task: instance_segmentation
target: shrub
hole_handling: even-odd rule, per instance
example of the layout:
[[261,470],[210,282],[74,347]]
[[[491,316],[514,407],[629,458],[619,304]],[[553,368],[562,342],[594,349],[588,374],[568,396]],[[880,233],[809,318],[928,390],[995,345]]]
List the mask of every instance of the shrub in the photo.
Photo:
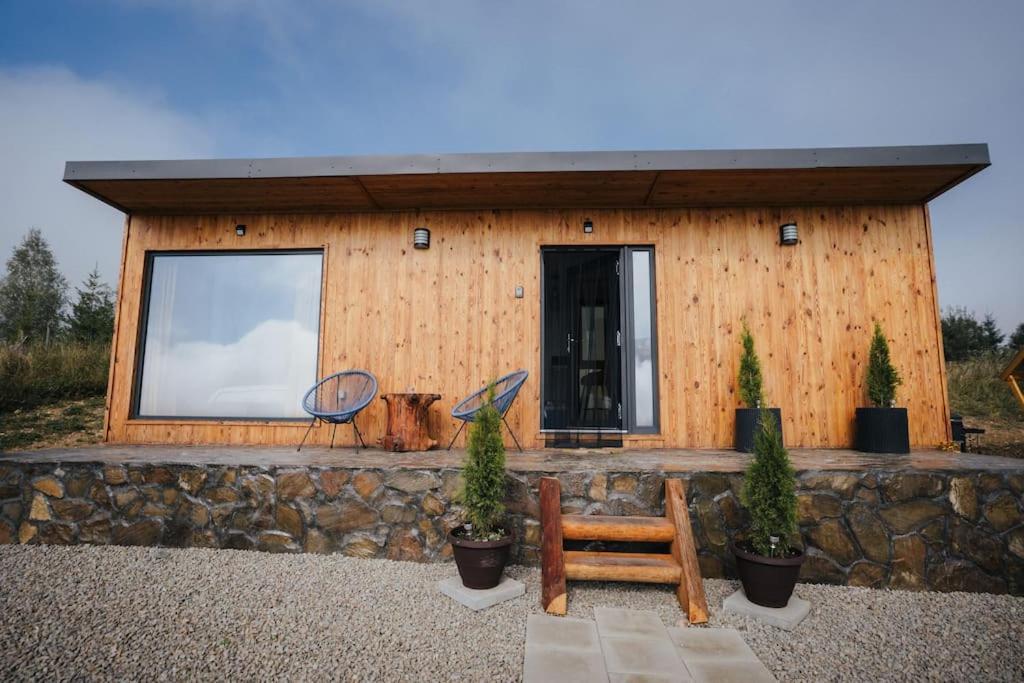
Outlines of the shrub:
[[796,518],[797,508],[795,472],[791,464],[773,415],[763,407],[760,416],[760,428],[755,436],[753,458],[746,471],[741,498],[750,515],[749,540],[755,552],[763,556],[783,555],[790,550],[792,537],[796,534],[797,528]]
[[59,400],[84,398],[104,395],[107,386],[110,346],[105,344],[78,344],[68,343],[48,346],[0,346],[0,411],[31,407]]
[[472,537],[478,540],[495,540],[505,534],[499,527],[505,512],[504,501],[506,490],[505,453],[500,430],[500,416],[493,404],[495,390],[492,382],[487,391],[486,405],[478,411],[470,428],[466,460],[463,473],[464,483],[459,499],[464,508],[465,519],[472,527]]
[[1000,378],[1000,374],[1009,362],[1012,356],[1008,354],[987,354],[963,361],[947,363],[947,375],[950,406],[952,411],[970,418],[1000,421],[1018,421],[1024,419],[1024,411],[1015,397],[1009,385]]
[[743,348],[738,376],[738,384],[741,401],[749,408],[760,408],[763,402],[763,384],[759,359],[754,348],[754,341],[745,320],[742,329],[741,340]]
[[867,383],[868,396],[871,403],[877,407],[891,407],[895,401],[896,387],[902,383],[901,377],[891,362],[888,343],[878,322],[876,322],[869,352]]

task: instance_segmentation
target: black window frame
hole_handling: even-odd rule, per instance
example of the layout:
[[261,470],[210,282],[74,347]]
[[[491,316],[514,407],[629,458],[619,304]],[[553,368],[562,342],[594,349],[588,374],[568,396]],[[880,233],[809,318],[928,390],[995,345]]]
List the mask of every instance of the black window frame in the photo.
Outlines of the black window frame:
[[135,353],[129,420],[179,422],[243,422],[264,423],[269,422],[292,423],[308,423],[308,417],[255,417],[152,415],[139,413],[150,307],[151,289],[154,261],[161,256],[206,256],[320,254],[321,260],[321,274],[319,286],[319,301],[321,313],[317,316],[316,380],[320,378],[322,349],[322,317],[324,290],[323,282],[325,248],[260,249],[146,250],[141,293],[141,301]]

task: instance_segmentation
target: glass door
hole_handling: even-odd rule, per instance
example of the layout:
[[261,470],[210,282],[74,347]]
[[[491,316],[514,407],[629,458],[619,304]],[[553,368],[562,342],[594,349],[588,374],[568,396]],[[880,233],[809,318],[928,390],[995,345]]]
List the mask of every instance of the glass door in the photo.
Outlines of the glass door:
[[654,252],[651,246],[584,248],[555,247],[542,249],[542,430],[551,431],[659,433],[659,417],[654,268]]
[[544,341],[542,355],[542,428],[549,430],[622,430],[622,415],[621,312],[620,249],[552,249],[543,251],[544,284],[543,289]]

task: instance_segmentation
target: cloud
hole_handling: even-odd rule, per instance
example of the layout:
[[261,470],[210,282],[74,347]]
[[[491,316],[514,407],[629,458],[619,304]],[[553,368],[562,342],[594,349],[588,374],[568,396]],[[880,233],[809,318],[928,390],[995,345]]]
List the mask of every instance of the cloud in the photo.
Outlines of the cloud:
[[147,342],[140,410],[142,415],[212,417],[305,417],[300,404],[304,392],[314,383],[316,374],[317,333],[295,321],[266,320],[232,343],[190,342],[171,343],[154,334]]
[[4,261],[29,228],[39,227],[51,244],[60,265],[71,284],[80,284],[89,270],[98,264],[105,279],[115,286],[118,273],[123,214],[62,182],[66,160],[174,158],[210,156],[214,147],[212,135],[200,121],[173,110],[155,95],[80,77],[62,66],[24,69],[0,69],[0,205],[5,211],[0,223],[0,258]]
[[[233,156],[532,150],[792,147],[990,142],[995,166],[932,204],[941,303],[992,311],[1007,330],[1024,318],[1024,298],[1006,295],[1016,285],[1022,252],[1016,190],[1024,184],[1024,134],[1020,125],[1024,102],[1024,43],[1018,36],[1024,4],[915,1],[808,5],[802,2],[689,4],[658,0],[642,3],[545,2],[495,3],[378,1],[364,4],[309,0],[300,12],[286,0],[119,0],[127,16],[139,8],[156,7],[173,17],[168,30],[140,12],[139,33],[153,36],[154,63],[175,59],[174,45],[193,44],[192,56],[203,65],[199,79],[126,64],[115,51],[99,53],[101,63],[119,78],[158,83],[202,118],[174,113],[157,98],[64,75],[74,88],[108,91],[128,102],[127,112],[154,111],[142,121],[162,130],[145,138],[165,141],[167,149],[131,149],[129,156],[187,156],[212,152],[208,130],[216,130],[216,153]],[[71,217],[102,216],[109,245],[116,243],[117,216],[83,195]],[[81,141],[80,123],[103,124],[108,116],[74,111],[65,115],[66,138]],[[76,155],[108,158],[126,136],[108,125],[109,137]],[[43,222],[35,217],[51,199],[34,195],[18,219],[17,232]],[[34,122],[7,138],[29,147],[48,137]],[[14,99],[0,88],[0,113]],[[116,259],[116,247],[103,246],[111,266]],[[76,241],[61,249],[71,255],[84,244]],[[47,182],[59,175],[59,168],[43,173]]]

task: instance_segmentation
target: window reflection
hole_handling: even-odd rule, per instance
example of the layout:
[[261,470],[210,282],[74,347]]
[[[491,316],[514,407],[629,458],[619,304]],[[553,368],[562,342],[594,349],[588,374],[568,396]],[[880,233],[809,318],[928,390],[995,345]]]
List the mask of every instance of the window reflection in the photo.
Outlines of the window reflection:
[[137,410],[139,416],[253,418],[304,417],[299,403],[304,392],[316,380],[322,254],[318,252],[284,253],[158,254],[151,257],[148,306]]
[[653,427],[655,423],[654,408],[654,374],[652,347],[652,323],[650,250],[633,250],[632,255],[633,370],[634,374],[635,402],[635,427]]

